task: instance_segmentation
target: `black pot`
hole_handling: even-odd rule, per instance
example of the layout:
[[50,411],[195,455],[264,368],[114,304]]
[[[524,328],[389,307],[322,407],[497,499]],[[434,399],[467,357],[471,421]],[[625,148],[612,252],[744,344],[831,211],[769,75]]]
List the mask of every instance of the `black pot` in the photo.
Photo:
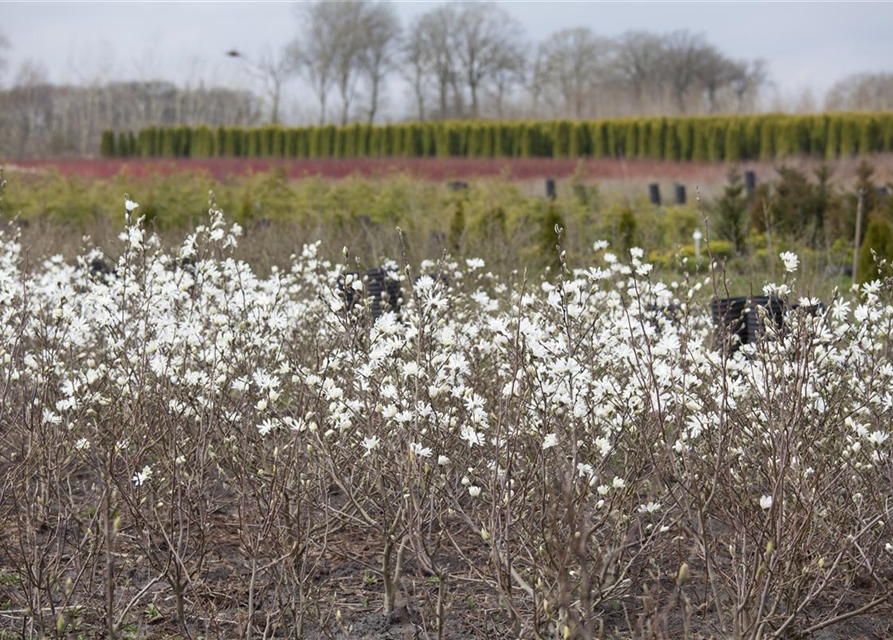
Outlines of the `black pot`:
[[747,335],[746,343],[750,344],[755,343],[768,327],[776,331],[783,328],[786,305],[781,299],[773,297],[756,296],[749,299],[749,303],[745,312],[745,320]]
[[[745,313],[748,297],[732,297],[734,298],[716,299],[711,300],[711,313],[714,325],[718,328],[721,339],[731,342],[733,350],[740,344],[746,344],[748,340],[748,334]],[[738,340],[734,340],[736,336]]]
[[[768,327],[776,331],[784,330],[786,316],[800,308],[799,303],[788,303],[779,298],[768,296],[755,296],[753,297],[739,297],[723,299],[715,299],[710,303],[713,321],[723,335],[723,329],[731,336],[737,336],[741,344],[755,344]],[[807,313],[814,316],[824,313],[826,307],[822,302],[805,308]],[[739,345],[733,343],[733,350]]]
[[358,292],[351,287],[344,284],[345,276],[350,275],[361,278],[364,285],[363,292],[370,302],[370,310],[373,320],[379,318],[385,311],[393,311],[399,314],[402,298],[402,290],[399,280],[389,277],[386,270],[380,268],[362,272],[350,272],[339,278],[338,285],[347,302],[348,309],[352,309],[359,299]]

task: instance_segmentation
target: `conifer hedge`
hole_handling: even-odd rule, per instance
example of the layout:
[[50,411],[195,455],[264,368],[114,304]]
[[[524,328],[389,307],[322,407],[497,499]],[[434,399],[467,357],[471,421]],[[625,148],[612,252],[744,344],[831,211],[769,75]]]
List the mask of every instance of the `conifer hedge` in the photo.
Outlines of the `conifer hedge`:
[[828,158],[893,151],[893,112],[876,113],[834,113],[814,115],[773,114],[610,119],[594,121],[571,120],[551,121],[494,121],[474,120],[371,125],[356,123],[345,126],[326,125],[288,128],[274,125],[259,127],[150,127],[135,133],[106,131],[102,136],[100,155],[108,157],[130,156],[184,158],[239,157],[323,158],[386,157],[552,157],[639,158],[692,161],[740,161],[806,155]]

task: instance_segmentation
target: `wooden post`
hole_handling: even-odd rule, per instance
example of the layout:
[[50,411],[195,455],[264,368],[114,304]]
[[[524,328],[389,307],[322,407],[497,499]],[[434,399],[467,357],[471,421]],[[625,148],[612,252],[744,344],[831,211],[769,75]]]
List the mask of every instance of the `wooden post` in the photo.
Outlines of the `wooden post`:
[[852,268],[852,276],[853,284],[858,283],[858,267],[860,248],[861,230],[863,215],[865,189],[859,189],[858,194],[855,235],[854,240],[854,248]]

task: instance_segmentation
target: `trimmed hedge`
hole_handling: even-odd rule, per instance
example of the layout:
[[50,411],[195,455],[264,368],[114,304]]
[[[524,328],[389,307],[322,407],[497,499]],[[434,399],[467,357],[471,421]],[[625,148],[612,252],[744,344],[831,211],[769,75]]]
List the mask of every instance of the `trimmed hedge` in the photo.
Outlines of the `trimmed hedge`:
[[364,157],[460,157],[477,158],[500,157],[616,157],[695,161],[738,161],[808,155],[827,158],[893,151],[893,112],[876,113],[835,113],[815,115],[778,114],[610,119],[595,121],[489,121],[477,120],[369,125],[357,123],[340,127],[332,125],[288,128],[277,126],[254,127],[150,127],[135,133],[105,131],[99,154],[108,157],[128,156],[189,158],[236,157],[331,158]]

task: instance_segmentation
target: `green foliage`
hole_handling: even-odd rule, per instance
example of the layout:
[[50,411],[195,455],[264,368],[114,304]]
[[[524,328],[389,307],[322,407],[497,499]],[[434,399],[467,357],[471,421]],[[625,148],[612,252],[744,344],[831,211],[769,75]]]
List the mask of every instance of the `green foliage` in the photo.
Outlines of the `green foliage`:
[[[125,173],[110,179],[89,179],[51,171],[37,175],[13,174],[3,200],[9,211],[21,211],[22,219],[62,224],[73,243],[85,233],[97,237],[96,229],[116,229],[120,224],[121,193],[129,193],[163,237],[174,237],[185,227],[205,222],[209,190],[228,218],[242,224],[250,237],[261,220],[277,223],[276,229],[300,229],[287,238],[283,233],[273,241],[293,252],[307,237],[318,238],[337,251],[347,243],[353,254],[375,261],[394,248],[388,257],[398,257],[393,229],[399,226],[406,234],[409,261],[440,256],[444,249],[457,256],[484,256],[489,265],[508,269],[520,262],[533,267],[557,264],[555,224],[565,229],[561,244],[572,264],[583,264],[592,258],[591,247],[595,240],[607,240],[615,254],[624,257],[632,246],[641,247],[660,264],[675,269],[679,257],[693,257],[692,231],[703,226],[699,205],[654,207],[648,204],[643,193],[631,199],[610,189],[602,193],[582,172],[559,185],[557,200],[548,203],[527,184],[499,178],[476,178],[471,189],[457,194],[442,183],[399,175],[369,178],[355,176],[335,181],[322,178],[290,179],[282,169],[215,180],[205,173],[189,171],[141,176]],[[854,217],[853,187],[838,193],[831,186],[830,175],[816,176],[791,173],[775,182],[764,180],[748,214],[751,226],[745,239],[724,232],[718,211],[732,202],[740,208],[742,194],[728,188],[718,201],[703,203],[710,215],[711,246],[719,257],[736,256],[731,263],[751,265],[776,261],[779,250],[796,250],[805,261],[805,246],[816,247],[813,273],[824,273],[825,266],[851,264]],[[893,219],[886,200],[879,198],[874,208],[866,208],[868,221]],[[213,139],[240,145],[243,139],[227,135],[227,127],[213,132]],[[289,149],[298,149],[305,143],[297,137],[286,136]],[[204,143],[196,131],[191,142],[194,149]],[[417,132],[401,139],[419,143]],[[863,182],[870,185],[873,179],[864,169]],[[882,245],[869,237],[868,246]],[[501,135],[494,127],[494,140]]]

